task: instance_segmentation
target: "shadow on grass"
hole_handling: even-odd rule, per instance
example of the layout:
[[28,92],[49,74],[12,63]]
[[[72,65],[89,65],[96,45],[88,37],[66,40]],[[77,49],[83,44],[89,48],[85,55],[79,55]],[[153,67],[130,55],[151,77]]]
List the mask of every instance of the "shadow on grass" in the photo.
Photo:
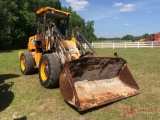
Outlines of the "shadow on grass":
[[11,90],[11,89],[14,84],[14,82],[5,83],[4,84],[5,80],[12,78],[18,77],[21,75],[13,74],[3,74],[1,75],[0,76],[0,112],[4,110],[8,107],[9,107],[9,106],[12,102],[14,98],[14,94]]
[[11,83],[5,83],[0,85],[0,112],[4,110],[8,107],[9,107],[10,103],[11,104],[14,97],[14,95],[12,91],[11,90],[11,89],[14,84],[14,82],[9,82]]
[[5,80],[12,78],[19,77],[21,75],[13,74],[3,74],[1,75],[0,76],[0,84],[4,83]]
[[89,109],[84,111],[79,111],[78,110],[79,114],[83,115],[84,114],[98,110],[111,105],[119,101],[114,101],[116,102],[112,102],[107,104],[102,105],[92,108]]
[[22,117],[14,119],[12,120],[27,120],[27,117],[25,116]]
[[[66,104],[76,111],[81,115],[82,115],[95,111],[103,108],[111,105],[121,101],[125,99],[128,99],[126,98],[122,99],[119,100],[115,101],[114,101],[110,103],[108,103],[98,106],[91,108],[88,109],[83,111],[78,111],[78,109],[73,106],[72,105],[68,103],[64,100]],[[129,96],[131,97],[127,97],[130,98],[135,96]]]
[[73,109],[78,112],[78,113],[82,115],[87,113],[95,111],[99,109],[101,109],[108,106],[113,104],[119,101],[112,102],[107,104],[102,105],[92,108],[82,111],[78,111],[77,108],[76,108],[70,104],[65,101],[66,103],[67,104]]
[[1,50],[0,53],[2,53],[13,52],[13,50]]

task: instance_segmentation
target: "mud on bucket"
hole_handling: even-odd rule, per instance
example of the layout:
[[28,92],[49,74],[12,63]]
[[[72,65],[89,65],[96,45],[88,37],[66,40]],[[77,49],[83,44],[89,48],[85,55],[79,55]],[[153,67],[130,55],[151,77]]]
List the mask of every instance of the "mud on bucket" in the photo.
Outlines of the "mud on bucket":
[[138,94],[139,92],[139,88],[128,68],[125,60],[121,58],[117,57],[101,57],[94,56],[90,57],[85,57],[66,63],[60,77],[60,89],[63,97],[65,101],[77,108],[80,111],[86,110],[94,107],[109,103]]

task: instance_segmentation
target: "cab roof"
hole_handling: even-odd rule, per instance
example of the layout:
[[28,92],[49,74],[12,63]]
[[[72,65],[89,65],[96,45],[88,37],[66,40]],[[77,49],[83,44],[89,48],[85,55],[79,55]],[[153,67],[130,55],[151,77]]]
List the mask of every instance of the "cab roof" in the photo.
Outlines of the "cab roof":
[[38,10],[36,12],[37,15],[44,15],[42,14],[46,13],[46,16],[52,18],[61,20],[59,19],[65,19],[70,17],[71,15],[71,13],[62,11],[60,10],[55,9],[55,8],[48,7],[45,7],[41,8]]

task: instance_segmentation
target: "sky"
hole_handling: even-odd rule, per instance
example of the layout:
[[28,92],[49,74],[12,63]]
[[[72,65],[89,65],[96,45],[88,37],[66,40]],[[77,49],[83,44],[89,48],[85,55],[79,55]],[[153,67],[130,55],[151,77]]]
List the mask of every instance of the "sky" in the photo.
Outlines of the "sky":
[[144,35],[146,33],[151,34],[155,33],[160,32],[160,0],[59,0],[62,4],[62,6],[71,6],[73,10],[77,12],[77,14],[81,16],[86,22],[89,20],[93,20],[94,22],[94,26],[95,34],[98,38],[100,37],[111,38],[118,37],[122,37],[129,34],[129,35],[138,36]]

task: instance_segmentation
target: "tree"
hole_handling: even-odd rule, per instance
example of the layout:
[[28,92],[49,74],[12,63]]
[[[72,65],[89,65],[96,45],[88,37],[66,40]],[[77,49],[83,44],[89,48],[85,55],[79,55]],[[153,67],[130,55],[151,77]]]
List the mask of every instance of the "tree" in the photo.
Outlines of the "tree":
[[[0,24],[1,25],[0,30],[1,35],[0,36],[0,49],[19,48],[26,48],[28,40],[29,37],[35,35],[36,33],[36,11],[40,8],[46,6],[55,8],[61,10],[61,9],[65,11],[73,13],[72,14],[72,18],[70,19],[69,30],[69,35],[71,38],[72,33],[72,29],[75,27],[79,27],[81,30],[83,34],[84,32],[85,37],[91,41],[97,38],[96,37],[94,34],[94,21],[89,21],[86,23],[84,19],[79,16],[74,10],[73,12],[71,7],[61,7],[61,2],[58,0],[12,0],[13,1],[7,0],[0,0],[0,9],[1,9],[0,13],[1,17]],[[64,26],[62,24],[61,28],[63,29]]]
[[150,35],[148,33],[144,33],[146,34],[142,35],[143,40],[144,39],[149,38]]
[[91,42],[97,39],[95,35],[94,34],[94,21],[87,21],[86,26],[86,30],[85,31],[87,39]]
[[71,38],[72,34],[72,30],[76,27],[78,27],[84,34],[85,23],[84,19],[83,19],[74,11],[71,12],[72,15],[70,20],[69,21],[69,35]]
[[11,0],[13,1],[7,0],[0,0],[0,9],[1,9],[0,13],[1,17],[0,24],[1,25],[0,30],[1,35],[0,36],[0,49],[19,48],[25,47],[26,48],[28,40],[28,37],[34,35],[36,32],[36,27],[35,29],[36,21],[36,13],[35,15],[36,10],[42,7],[46,6],[53,7],[59,9],[61,9],[61,4],[59,1],[59,0],[24,0]]
[[69,37],[73,36],[72,35],[72,30],[76,27],[77,27],[81,30],[82,34],[86,37],[87,40],[88,38],[88,41],[92,42],[92,41],[97,39],[94,33],[94,22],[93,20],[91,21],[84,22],[86,21],[74,11],[73,11],[71,7],[70,6],[68,7],[64,7],[61,9],[67,12],[70,12],[72,14],[69,24]]
[[0,13],[1,17],[0,24],[1,25],[0,30],[1,35],[0,36],[0,49],[7,48],[9,48],[11,45],[13,38],[11,35],[12,33],[15,29],[15,24],[18,20],[18,19],[17,15],[16,17],[14,11],[16,11],[18,7],[15,2],[16,1],[4,0],[0,0],[0,10],[1,8]]
[[133,35],[127,35],[123,37],[122,36],[122,40],[134,40],[134,39]]

